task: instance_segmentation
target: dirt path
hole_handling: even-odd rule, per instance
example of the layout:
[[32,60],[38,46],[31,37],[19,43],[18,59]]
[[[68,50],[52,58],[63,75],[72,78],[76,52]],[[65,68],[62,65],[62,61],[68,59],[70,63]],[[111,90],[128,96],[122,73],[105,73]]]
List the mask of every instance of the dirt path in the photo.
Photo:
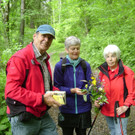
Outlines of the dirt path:
[[[92,130],[90,135],[109,135],[109,132],[108,127],[105,120],[103,115],[100,112],[99,114]],[[135,135],[135,106],[132,106],[131,108],[131,112],[129,117],[127,129],[127,135]],[[59,109],[57,108],[51,108],[49,111],[50,114],[55,122],[57,126],[57,130],[59,135],[63,135],[62,134],[61,128],[58,126],[58,122],[57,120]],[[92,113],[92,122],[94,118],[95,117],[94,108],[93,106]],[[65,55],[64,51],[63,53],[60,54],[60,57],[64,57]],[[52,66],[52,70],[53,72],[53,68]]]
[[[92,130],[90,135],[109,135],[109,131],[105,120],[103,115],[100,113],[98,116],[94,126]],[[135,107],[131,107],[131,113],[129,119],[127,128],[128,134],[129,135],[135,135]],[[57,126],[57,130],[59,135],[62,135],[61,129],[58,125],[57,118],[59,110],[55,108],[51,108],[49,111],[50,114],[55,122]],[[93,120],[95,116],[94,111],[92,108],[92,118]]]

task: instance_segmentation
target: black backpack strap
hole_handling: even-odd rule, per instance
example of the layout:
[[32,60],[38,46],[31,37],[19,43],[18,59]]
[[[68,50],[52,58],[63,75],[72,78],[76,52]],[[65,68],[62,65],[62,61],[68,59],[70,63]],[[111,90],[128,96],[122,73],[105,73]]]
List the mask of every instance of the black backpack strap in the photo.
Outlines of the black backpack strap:
[[126,99],[128,94],[128,90],[126,84],[125,77],[125,73],[123,73],[123,77],[124,89],[124,102],[125,100]]
[[24,87],[26,87],[26,82],[28,77],[29,71],[29,69],[26,69],[26,76],[24,81],[22,85],[22,87],[26,88]]
[[83,59],[82,58],[80,63],[82,68],[84,72],[85,78],[86,76],[87,66],[85,60]]
[[[128,94],[128,90],[126,84],[125,77],[125,73],[123,73],[123,77],[124,89],[124,102],[125,100],[126,99]],[[125,115],[127,118],[130,114],[130,106],[126,112],[125,111]]]
[[66,69],[66,64],[65,66],[66,62],[66,57],[62,59],[62,72],[64,73]]

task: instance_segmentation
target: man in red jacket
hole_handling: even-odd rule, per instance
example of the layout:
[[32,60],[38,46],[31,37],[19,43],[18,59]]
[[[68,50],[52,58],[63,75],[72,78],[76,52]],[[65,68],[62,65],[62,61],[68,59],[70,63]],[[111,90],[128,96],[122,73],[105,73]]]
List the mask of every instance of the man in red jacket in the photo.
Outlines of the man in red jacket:
[[51,45],[52,42],[55,37],[55,32],[53,28],[49,25],[44,24],[46,25],[43,25],[39,26],[36,32],[33,36],[33,42],[28,45],[24,48],[16,52],[8,61],[6,70],[7,72],[7,78],[5,90],[5,97],[7,105],[7,114],[9,118],[11,125],[13,135],[57,135],[56,128],[56,126],[51,118],[47,112],[51,105],[52,106],[57,107],[61,105],[53,99],[52,95],[53,93],[48,91],[57,90],[59,90],[53,86],[52,83],[52,77],[50,65],[48,59],[49,61],[49,56],[46,51],[48,50]]

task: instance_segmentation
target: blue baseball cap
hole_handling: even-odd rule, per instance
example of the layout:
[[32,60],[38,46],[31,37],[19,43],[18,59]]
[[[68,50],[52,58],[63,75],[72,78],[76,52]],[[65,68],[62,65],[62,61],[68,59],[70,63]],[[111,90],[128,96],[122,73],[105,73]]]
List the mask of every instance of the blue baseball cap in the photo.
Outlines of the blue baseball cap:
[[54,30],[50,25],[44,24],[45,25],[41,25],[37,28],[36,32],[40,32],[42,34],[49,34],[53,36],[55,39],[55,31]]

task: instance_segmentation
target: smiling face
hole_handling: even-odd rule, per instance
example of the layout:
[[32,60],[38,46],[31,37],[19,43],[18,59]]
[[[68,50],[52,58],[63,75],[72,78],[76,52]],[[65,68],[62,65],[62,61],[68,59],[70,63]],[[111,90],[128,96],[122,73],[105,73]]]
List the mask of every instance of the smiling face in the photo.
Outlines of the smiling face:
[[41,54],[41,55],[45,53],[49,48],[53,40],[54,39],[52,35],[48,34],[42,34],[38,32],[39,33],[35,33],[33,36],[34,43],[33,41],[34,44],[37,48]]
[[105,59],[107,63],[111,70],[113,70],[117,68],[118,62],[117,57],[115,53],[108,53],[107,55],[106,53]]
[[80,54],[80,45],[71,45],[73,46],[69,46],[69,47],[65,49],[71,59],[74,60],[78,59],[78,58]]

